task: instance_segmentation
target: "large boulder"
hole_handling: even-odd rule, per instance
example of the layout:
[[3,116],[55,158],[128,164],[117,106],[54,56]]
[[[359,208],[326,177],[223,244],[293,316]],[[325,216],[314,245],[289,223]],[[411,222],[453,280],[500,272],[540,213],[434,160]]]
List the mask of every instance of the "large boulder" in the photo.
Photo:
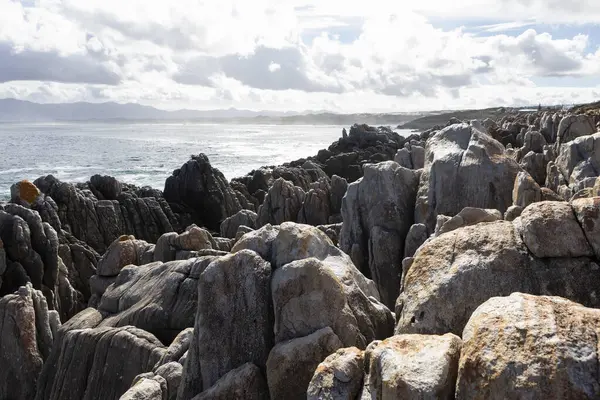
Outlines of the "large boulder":
[[586,115],[581,114],[579,115],[568,115],[562,118],[558,126],[557,139],[557,143],[562,144],[573,140],[579,137],[589,135],[596,132],[595,124],[593,123],[593,119]]
[[[436,334],[450,332],[460,334],[472,312],[481,304],[491,297],[508,295],[516,291],[527,293],[562,296],[592,307],[600,305],[595,293],[600,282],[597,272],[598,266],[593,259],[586,257],[569,258],[575,249],[569,249],[561,244],[556,246],[566,252],[554,258],[535,258],[519,233],[523,228],[519,217],[514,222],[501,221],[464,227],[442,235],[424,244],[417,252],[406,274],[404,281],[404,292],[399,296],[396,308],[397,322],[396,333],[425,333]],[[534,213],[539,219],[526,226],[555,226],[557,222],[541,213]],[[561,231],[566,244],[573,243],[572,234],[584,235],[578,225],[576,232]],[[545,203],[535,203],[532,208]],[[570,211],[573,220],[576,215]]]
[[269,393],[266,381],[260,369],[255,365],[251,363],[247,363],[227,373],[215,383],[212,387],[196,396],[191,400],[229,400],[233,399],[256,400],[269,400]]
[[353,399],[357,399],[363,384],[364,364],[364,352],[355,347],[340,349],[326,358],[316,369],[314,374],[310,382],[307,392],[307,400],[316,400]]
[[342,202],[342,215],[344,221],[340,235],[340,248],[351,256],[354,263],[366,276],[371,277],[376,284],[384,304],[392,308],[400,290],[401,264],[404,254],[404,243],[412,223],[412,219],[419,178],[418,172],[404,168],[394,162],[389,161],[373,165],[366,165],[364,169],[365,174],[362,179],[350,185]]
[[250,362],[264,369],[269,352],[273,346],[272,311],[270,292],[271,265],[254,252],[249,250],[245,250],[214,260],[200,275],[198,286],[198,304],[194,328],[194,333],[187,360],[183,379],[178,395],[178,399],[189,399],[208,389],[230,371]]
[[342,343],[330,328],[324,328],[307,336],[280,343],[275,346],[269,356],[267,363],[267,378],[271,399],[303,400],[307,397],[306,393],[314,371],[323,360],[329,355],[342,347]]
[[258,217],[257,214],[252,211],[248,210],[242,210],[234,215],[224,220],[221,224],[220,229],[220,233],[222,237],[229,238],[235,238],[238,230],[240,226],[244,226],[249,227],[253,229],[256,228],[256,221]]
[[190,211],[193,215],[196,223],[216,231],[222,221],[242,210],[236,194],[220,171],[212,167],[206,155],[202,154],[193,157],[179,169],[175,170],[172,176],[166,180],[164,194],[166,200],[171,204],[181,205],[185,211]]
[[49,311],[45,298],[40,291],[33,289],[30,283],[19,288],[15,294],[6,295],[0,299],[0,361],[3,365],[0,369],[0,399],[25,400],[33,399],[36,392],[38,378],[41,372],[44,361],[48,358],[57,329],[60,324],[57,311]]
[[365,380],[365,389],[374,399],[443,399],[450,400],[454,399],[455,384],[458,373],[458,366],[462,343],[460,338],[452,334],[446,334],[442,336],[428,335],[404,335],[394,336],[379,343],[372,344],[366,352],[365,357],[369,364],[366,368],[368,374]]
[[521,170],[516,161],[506,155],[504,146],[474,126],[463,124],[457,124],[448,127],[438,132],[427,141],[425,167],[420,183],[415,210],[415,222],[425,224],[431,234],[435,226],[437,215],[454,216],[465,207],[472,207],[488,209],[496,209],[503,213],[512,205],[512,193],[515,177]]
[[[600,169],[600,152],[596,151],[600,144],[600,132],[596,134],[580,137],[561,145],[559,149],[559,154],[555,162],[556,166],[562,175],[563,180],[569,187],[576,188],[578,183],[588,178],[596,178]],[[552,190],[557,190],[556,186],[561,183],[559,177],[554,177],[555,182],[549,186]],[[548,178],[551,182],[554,175],[551,171],[552,165],[548,164]]]
[[600,361],[597,350],[599,346],[598,331],[600,324],[600,310],[590,309],[558,297],[533,296],[519,293],[515,293],[507,297],[491,298],[475,310],[463,332],[463,344],[457,384],[456,399],[564,399],[594,399],[600,397]]

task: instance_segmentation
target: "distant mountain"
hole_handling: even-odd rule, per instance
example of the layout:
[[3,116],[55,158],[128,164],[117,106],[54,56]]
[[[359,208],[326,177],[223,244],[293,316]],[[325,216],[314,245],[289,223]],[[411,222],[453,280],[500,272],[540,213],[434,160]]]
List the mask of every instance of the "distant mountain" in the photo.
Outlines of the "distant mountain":
[[133,103],[121,104],[113,102],[95,103],[79,102],[75,103],[43,104],[13,99],[0,99],[0,122],[46,122],[69,121],[190,121],[249,123],[303,124],[336,124],[347,125],[355,123],[363,123],[385,125],[396,125],[424,115],[423,113],[357,114],[339,114],[324,112],[308,112],[304,113],[240,110],[235,108],[214,110],[185,110],[168,111]]

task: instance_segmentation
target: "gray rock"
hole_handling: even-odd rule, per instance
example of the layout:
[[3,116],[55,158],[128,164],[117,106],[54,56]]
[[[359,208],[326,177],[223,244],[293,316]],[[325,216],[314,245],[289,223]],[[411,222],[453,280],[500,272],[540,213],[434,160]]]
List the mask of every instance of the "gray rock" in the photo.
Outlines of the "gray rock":
[[283,179],[284,178],[278,178],[268,192],[264,202],[259,209],[256,227],[261,227],[267,224],[280,224],[286,221],[296,221],[297,217],[305,198],[305,193],[303,189],[294,185],[290,182]]
[[120,400],[164,400],[163,391],[160,382],[154,379],[142,378],[136,382],[134,386],[133,386],[118,399]]
[[572,208],[588,242],[591,246],[597,259],[600,259],[600,197],[594,197],[592,198],[585,198],[574,200],[571,204]]
[[514,292],[508,297],[495,297],[482,304],[473,314],[463,332],[463,346],[456,390],[456,399],[591,399],[600,397],[598,343],[597,328],[600,321],[600,310],[590,309],[558,297],[533,296]]
[[307,392],[307,400],[356,400],[363,384],[364,364],[364,352],[354,347],[341,349],[327,357],[317,368],[310,382]]
[[332,215],[339,214],[341,211],[342,204],[342,200],[346,192],[348,187],[348,183],[345,179],[340,177],[334,174],[331,179],[330,198],[330,210]]
[[452,231],[461,227],[482,223],[499,221],[503,219],[502,214],[497,210],[482,209],[470,207],[466,207],[455,216],[446,220],[439,220],[443,222],[438,230],[437,226],[435,234],[437,236]]
[[576,218],[573,210],[568,203],[560,202],[539,202],[525,208],[520,217],[519,232],[528,248],[537,258],[554,257],[573,257],[594,256],[593,251],[583,231]]
[[307,399],[307,390],[315,369],[329,355],[342,347],[342,343],[330,328],[324,328],[307,336],[280,343],[276,345],[270,353],[267,363],[267,377],[270,395],[271,399],[287,399],[292,400]]
[[430,233],[434,229],[437,215],[455,215],[466,207],[496,209],[503,213],[512,205],[512,193],[515,177],[521,169],[516,162],[504,153],[504,146],[476,128],[465,124],[450,126],[438,132],[427,141],[424,172],[421,178],[415,209],[415,222],[426,224]]
[[592,119],[586,115],[567,115],[560,120],[560,124],[558,126],[557,139],[557,143],[561,144],[569,142],[579,137],[592,134],[596,132],[595,126]]
[[366,275],[372,277],[381,295],[382,302],[392,308],[400,288],[401,263],[404,253],[404,242],[411,226],[417,187],[420,173],[402,167],[394,162],[384,162],[374,165],[366,165],[364,178],[350,185],[343,200],[342,211],[344,222],[340,235],[340,248],[351,256],[353,263]]
[[507,221],[513,221],[522,214],[523,208],[524,207],[516,206],[512,206],[507,209],[507,210],[503,218]]
[[312,188],[307,192],[302,205],[299,211],[297,220],[299,223],[303,223],[315,226],[327,224],[331,213],[329,187],[323,188]]
[[403,148],[399,150],[398,151],[394,157],[394,161],[401,166],[408,169],[413,169],[413,165],[412,160],[411,153],[407,148]]
[[245,226],[255,230],[256,226],[257,214],[249,210],[242,210],[234,215],[224,220],[221,224],[220,229],[220,233],[222,237],[229,238],[235,238],[240,226]]
[[217,383],[207,390],[194,397],[192,400],[228,400],[233,399],[256,400],[269,400],[269,393],[267,383],[260,369],[255,365],[251,363],[247,363],[223,375]]
[[526,172],[520,172],[515,179],[513,190],[513,205],[524,208],[534,203],[542,201],[541,189],[534,179]]
[[424,168],[425,160],[425,150],[423,147],[419,146],[412,146],[411,149],[411,158],[413,169],[420,169]]
[[369,364],[367,368],[368,372],[365,383],[372,398],[419,399],[454,399],[455,384],[458,373],[458,366],[462,343],[460,338],[452,334],[446,334],[442,336],[428,335],[404,335],[394,336],[372,346],[366,351],[365,358]]
[[172,176],[166,180],[164,194],[165,198],[168,202],[181,205],[192,212],[196,222],[213,230],[218,230],[221,222],[242,209],[236,194],[220,171],[212,167],[206,155],[201,154],[193,157],[180,168],[174,171]]
[[199,296],[194,333],[187,360],[183,380],[178,393],[178,399],[188,399],[209,388],[228,372],[249,362],[251,362],[264,369],[268,354],[273,344],[272,313],[270,290],[271,266],[254,252],[246,250],[214,260],[200,275],[198,287]]
[[108,288],[101,298],[98,310],[107,316],[99,326],[116,327],[132,325],[145,330],[153,334],[165,343],[169,343],[183,330],[194,325],[198,295],[198,280],[200,275],[216,257],[204,257],[195,259],[163,263],[155,263],[142,266],[130,266],[123,269],[112,286]]
[[600,154],[597,150],[600,146],[600,133],[587,136],[579,137],[567,143],[561,145],[559,149],[559,154],[556,160],[556,167],[561,171],[563,181],[550,171],[551,167],[550,163],[548,166],[548,182],[546,186],[553,190],[558,192],[556,185],[563,183],[567,184],[572,187],[578,182],[590,177],[597,177],[600,169]]
[[536,153],[543,153],[543,149],[547,142],[544,136],[540,132],[534,131],[529,131],[525,133],[524,140],[523,151],[526,155],[530,150]]
[[142,255],[150,246],[147,242],[143,241],[137,240],[132,236],[121,236],[112,243],[98,262],[96,275],[103,277],[112,277],[117,276],[122,269],[128,265],[140,265]]

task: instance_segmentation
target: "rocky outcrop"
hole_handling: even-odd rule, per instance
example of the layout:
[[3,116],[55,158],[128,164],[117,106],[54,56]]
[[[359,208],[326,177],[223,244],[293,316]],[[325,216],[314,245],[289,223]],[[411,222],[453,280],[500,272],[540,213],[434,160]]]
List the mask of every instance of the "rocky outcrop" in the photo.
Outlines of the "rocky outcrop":
[[411,226],[419,176],[417,172],[402,167],[394,162],[385,162],[377,164],[365,166],[365,175],[361,180],[350,185],[343,200],[342,213],[344,222],[340,235],[340,248],[351,256],[352,260],[362,273],[372,278],[376,284],[383,301],[388,307],[392,307],[398,295],[400,286],[401,264],[404,254],[404,242]]
[[315,226],[328,224],[330,217],[332,213],[330,199],[330,185],[327,179],[322,179],[310,185],[309,191],[306,194],[301,208],[298,213],[297,222]]
[[456,399],[591,399],[600,397],[598,346],[598,326],[600,322],[600,310],[590,309],[558,297],[538,297],[514,292],[510,297],[495,297],[482,304],[473,314],[463,332],[463,345],[458,376]]
[[214,385],[211,388],[195,397],[191,400],[227,400],[234,399],[257,400],[269,400],[269,393],[266,381],[260,369],[255,365],[251,363],[247,363],[242,366],[231,371],[226,374]]
[[[574,209],[566,202],[539,202],[531,205],[513,222],[501,221],[464,227],[442,235],[424,244],[417,252],[406,274],[404,281],[404,292],[399,296],[396,308],[398,323],[396,329],[397,333],[441,333],[450,332],[460,334],[470,315],[477,307],[491,297],[507,295],[517,291],[539,295],[551,295],[562,296],[594,308],[600,305],[594,293],[599,282],[596,271],[598,266],[593,258],[593,250],[576,218],[579,208]],[[595,211],[583,212],[587,227],[595,226],[597,218]],[[594,199],[585,201],[594,204]]]
[[569,197],[588,185],[593,186],[600,170],[600,151],[596,150],[600,147],[600,132],[592,135],[580,137],[560,146],[559,153],[555,163],[560,176],[552,170],[554,164],[548,164],[548,179],[546,186],[559,194],[567,192]]
[[567,115],[560,120],[557,133],[557,143],[561,144],[569,142],[579,137],[589,135],[595,133],[596,129],[595,125],[590,117],[586,115]]
[[245,226],[254,229],[256,228],[257,214],[249,210],[242,210],[234,215],[224,220],[221,224],[220,229],[220,233],[222,237],[227,238],[235,238],[237,233],[240,226]]
[[426,224],[430,233],[434,231],[437,215],[441,214],[451,216],[455,215],[465,207],[472,207],[488,209],[496,209],[503,213],[512,205],[512,192],[515,178],[521,169],[515,161],[504,153],[504,147],[485,133],[477,126],[463,124],[450,126],[438,132],[427,141],[424,173],[421,178],[415,209],[415,222]]
[[363,385],[364,363],[364,352],[355,347],[341,349],[330,355],[317,367],[308,387],[307,394],[307,400],[336,399],[357,399]]
[[212,167],[206,155],[201,154],[193,157],[180,168],[174,171],[172,176],[166,180],[164,194],[166,200],[178,211],[191,213],[196,224],[217,231],[221,222],[242,209],[236,194],[219,170]]
[[15,294],[6,295],[0,299],[0,361],[3,365],[0,369],[0,398],[5,399],[25,400],[34,399],[37,381],[42,369],[44,361],[48,358],[56,332],[60,324],[57,311],[49,311],[45,298],[40,291],[33,289],[30,283],[19,288]]
[[[120,236],[126,234],[151,242],[156,242],[161,234],[179,229],[179,221],[163,197],[139,197],[135,192],[127,191],[121,191],[116,200],[109,199],[102,200],[95,196],[94,192],[103,198],[110,197],[117,193],[115,187],[107,188],[101,187],[105,194],[96,189],[91,190],[94,186],[90,183],[87,189],[83,190],[74,185],[62,182],[50,175],[37,179],[34,183],[45,195],[44,200],[45,204],[36,205],[34,209],[39,209],[43,218],[47,214],[49,219],[55,215],[61,224],[61,228],[87,244],[99,253],[103,253],[112,242]],[[103,179],[103,185],[108,185],[108,179]]]
[[265,198],[264,202],[259,209],[256,223],[257,227],[261,227],[267,224],[272,224],[277,225],[287,221],[296,221],[305,198],[305,193],[303,189],[286,180],[280,178],[275,181],[273,185],[269,190]]

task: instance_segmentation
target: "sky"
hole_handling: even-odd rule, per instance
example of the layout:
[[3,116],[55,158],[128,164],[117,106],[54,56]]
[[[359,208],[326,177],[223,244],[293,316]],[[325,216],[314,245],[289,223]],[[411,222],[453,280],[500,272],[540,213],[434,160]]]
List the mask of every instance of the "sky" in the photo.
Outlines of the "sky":
[[600,0],[375,0],[363,1],[329,0],[0,0],[0,98],[13,98],[44,103],[87,101],[100,102],[139,103],[165,109],[216,109],[231,108],[283,111],[325,110],[335,112],[401,112],[546,104],[572,104],[600,100]]

